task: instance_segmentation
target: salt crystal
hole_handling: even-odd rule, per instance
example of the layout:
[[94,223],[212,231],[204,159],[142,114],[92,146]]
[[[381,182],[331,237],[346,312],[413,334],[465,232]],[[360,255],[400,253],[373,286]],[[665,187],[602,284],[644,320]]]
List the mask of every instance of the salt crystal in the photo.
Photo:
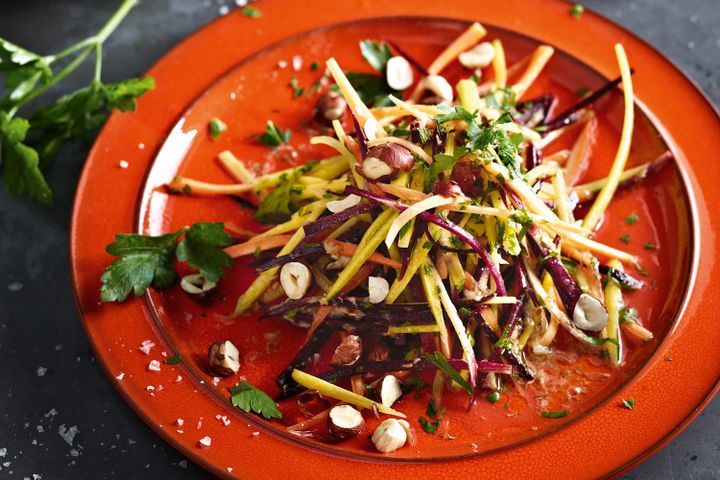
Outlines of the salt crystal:
[[58,413],[56,409],[55,408],[51,408],[48,412],[44,414],[45,419],[46,418],[55,416]]
[[229,12],[229,7],[225,5],[223,5],[219,7],[218,12],[221,15],[227,15]]
[[198,420],[196,429],[200,429],[202,426],[202,418],[199,420]]
[[151,385],[148,385],[146,388],[146,390],[151,392],[155,390],[155,387]]
[[157,372],[161,371],[161,365],[159,361],[157,360],[152,360],[148,365],[148,370],[150,371]]
[[281,69],[283,69],[287,66],[287,62],[283,60],[280,60],[278,63],[278,67]]
[[187,468],[187,460],[182,460],[178,462],[178,466],[180,466],[182,468]]
[[150,351],[155,345],[151,340],[144,340],[141,345],[140,350],[142,352],[147,355],[149,355]]
[[161,353],[161,357],[162,355],[165,359],[167,357],[167,353],[166,351],[162,351]]
[[256,437],[260,435],[260,432],[258,431],[256,431],[251,434],[253,435],[251,436]]
[[143,150],[145,148],[145,144],[143,143],[139,143],[138,145],[138,149]]
[[39,366],[37,369],[36,374],[37,372],[37,376],[41,377],[45,376],[46,372],[47,372],[47,368],[42,366]]
[[182,381],[182,378],[184,378],[180,375],[177,375],[176,380],[175,378],[175,383],[180,383],[178,382]]
[[297,55],[293,56],[292,61],[293,70],[297,72],[298,70],[299,72],[302,67],[302,62],[303,64],[302,58],[300,55]]
[[137,443],[136,441],[130,438],[128,440],[128,444],[132,445]]
[[235,0],[235,2],[236,6],[241,7],[247,6],[248,0]]
[[230,474],[233,470],[233,468],[231,467],[227,467],[228,474],[229,472]]
[[206,437],[201,438],[198,443],[199,443],[201,447],[205,447],[206,448],[211,446],[211,442],[212,442],[211,438],[208,436],[204,436]]
[[37,424],[36,429],[38,433],[43,433],[44,431],[44,427],[42,425],[38,425]]
[[15,281],[7,285],[7,289],[12,292],[16,292],[20,291],[23,287],[24,285],[20,282]]
[[122,380],[124,377],[125,376],[124,372],[122,372],[118,374],[115,378],[118,380]]
[[79,451],[75,449],[71,449],[70,452],[69,452],[72,457],[78,457],[79,455]]
[[182,418],[178,418],[176,421],[176,423],[178,426],[182,426],[184,424],[184,420]]
[[119,167],[123,169],[127,169],[129,167],[129,163],[125,160],[121,160],[119,163]]
[[238,95],[234,92],[230,92],[230,98],[232,101],[236,100],[237,96]]
[[58,431],[59,435],[65,440],[68,445],[72,446],[75,437],[79,432],[78,427],[74,425],[70,427],[66,428],[64,424],[60,424]]
[[7,453],[7,448],[0,448],[0,457],[5,457]]

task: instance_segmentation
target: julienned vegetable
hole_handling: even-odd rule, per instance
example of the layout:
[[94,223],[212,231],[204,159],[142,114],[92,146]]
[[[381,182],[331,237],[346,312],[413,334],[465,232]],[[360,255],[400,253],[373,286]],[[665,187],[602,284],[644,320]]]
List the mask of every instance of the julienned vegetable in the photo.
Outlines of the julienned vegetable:
[[[614,368],[623,368],[626,350],[634,346],[624,336],[640,341],[653,339],[633,308],[625,306],[624,293],[645,286],[623,270],[637,260],[634,255],[590,238],[618,188],[629,188],[662,167],[670,155],[625,171],[633,125],[632,75],[621,45],[615,47],[622,75],[553,118],[557,98],[550,92],[532,99],[523,98],[555,50],[543,45],[518,64],[507,67],[500,39],[473,50],[487,32],[475,23],[426,68],[394,41],[361,41],[362,56],[395,86],[411,65],[420,77],[406,101],[378,75],[344,73],[335,58],[326,63],[337,88],[318,92],[319,104],[309,115],[326,134],[310,140],[336,150],[337,156],[257,177],[228,151],[220,155],[221,164],[240,183],[214,184],[178,176],[168,186],[171,191],[191,195],[239,195],[258,206],[254,217],[268,228],[232,245],[219,224],[199,224],[161,237],[121,236],[107,250],[118,257],[103,278],[103,300],[123,300],[133,288],[137,296],[151,284],[160,289],[175,281],[173,255],[215,283],[231,259],[254,255],[257,276],[237,301],[233,315],[240,323],[246,311],[260,312],[260,318],[281,317],[308,333],[291,362],[276,376],[279,403],[304,405],[308,397],[322,398],[323,411],[303,409],[304,420],[288,428],[290,432],[338,441],[354,437],[364,424],[363,410],[404,418],[402,393],[432,387],[427,416],[419,420],[423,431],[435,435],[455,412],[446,409],[443,395],[468,395],[470,409],[481,394],[492,404],[532,383],[548,381],[538,365],[569,345],[593,352]],[[574,184],[592,155],[587,145],[595,141],[593,102],[622,85],[625,113],[620,145],[608,178],[581,185]],[[463,65],[479,62],[493,70],[494,79],[478,86],[475,74],[459,81],[455,90],[442,75],[443,69],[465,51]],[[376,448],[386,452],[402,446],[411,434],[408,423],[386,424],[373,435]],[[573,135],[572,122],[584,124],[564,169],[561,154],[543,155],[557,138]],[[256,410],[246,400],[242,405],[260,414],[276,415],[271,405],[253,387],[242,384],[233,391],[235,401],[249,396],[261,403]],[[260,141],[273,148],[288,142],[291,133],[270,122]],[[330,92],[350,110],[324,116]],[[559,411],[536,411],[541,418],[564,418],[575,405],[566,402]],[[577,204],[593,200],[589,215],[581,219]],[[556,338],[561,327],[569,336]]]

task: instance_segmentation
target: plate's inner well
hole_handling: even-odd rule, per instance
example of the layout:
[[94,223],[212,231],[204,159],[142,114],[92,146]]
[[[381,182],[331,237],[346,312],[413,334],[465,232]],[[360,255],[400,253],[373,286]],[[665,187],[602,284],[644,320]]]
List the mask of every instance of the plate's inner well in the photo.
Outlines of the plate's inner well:
[[[168,195],[160,186],[177,174],[216,183],[232,183],[215,160],[219,152],[228,149],[261,173],[333,155],[328,147],[308,145],[308,139],[316,133],[307,124],[316,96],[308,95],[293,98],[292,78],[308,90],[323,74],[323,68],[312,71],[309,64],[335,56],[344,70],[371,71],[359,54],[358,42],[364,38],[379,39],[389,36],[426,65],[468,25],[464,22],[424,19],[378,19],[334,26],[302,35],[265,50],[239,64],[196,101],[168,137],[149,175],[139,223],[143,233],[160,234],[197,221],[250,222],[251,212],[231,198],[208,198]],[[512,389],[493,405],[480,396],[472,411],[466,412],[466,394],[445,395],[447,436],[428,435],[419,428],[418,418],[426,412],[427,396],[405,395],[395,408],[405,412],[418,437],[415,446],[406,446],[389,457],[421,459],[464,456],[484,452],[531,440],[580,418],[637,373],[672,328],[687,285],[691,256],[691,227],[687,192],[675,163],[671,163],[636,187],[617,194],[596,237],[604,242],[639,256],[648,276],[633,272],[648,283],[641,292],[626,294],[626,301],[637,309],[644,325],[656,334],[652,343],[633,347],[622,369],[612,370],[595,351],[579,352],[575,347],[555,353],[552,364],[537,356],[528,358],[537,367],[538,379],[519,394]],[[232,311],[237,296],[247,288],[254,274],[249,261],[240,261],[225,275],[209,300],[199,302],[177,288],[161,293],[152,293],[150,305],[160,331],[177,352],[181,352],[185,364],[221,402],[229,402],[228,389],[242,376],[271,394],[277,392],[274,381],[278,373],[287,366],[304,341],[306,332],[280,319],[259,319],[249,316],[231,322],[224,317]],[[595,89],[608,80],[558,50],[525,99],[551,91],[560,97],[555,113],[576,102],[580,88]],[[622,124],[623,101],[620,93],[616,91],[595,105],[599,129],[592,162],[582,181],[605,177],[614,157]],[[220,339],[230,339],[241,351],[241,369],[238,376],[214,382],[207,370],[207,346]],[[666,145],[638,107],[629,167],[652,160],[666,150]],[[348,442],[330,445],[288,434],[283,424],[259,422],[280,435],[339,453],[378,457],[368,438],[377,423],[369,418],[365,433]],[[267,119],[292,130],[292,150],[274,153],[247,136],[263,132]],[[533,50],[538,43],[523,36],[489,27],[488,38],[502,38],[509,64]],[[209,120],[220,117],[230,128],[217,142],[210,141],[206,131]],[[467,74],[456,64],[444,72],[452,83]],[[541,418],[539,411],[570,410],[566,418]],[[555,143],[554,149],[568,148],[574,135]],[[297,54],[303,59],[300,71],[293,71],[292,60]],[[633,212],[640,218],[631,226],[623,221]],[[646,242],[659,246],[657,250],[643,249]],[[619,239],[625,235],[631,236],[628,245]],[[565,331],[558,334],[561,347]],[[228,38],[227,48],[232,48],[232,39]]]

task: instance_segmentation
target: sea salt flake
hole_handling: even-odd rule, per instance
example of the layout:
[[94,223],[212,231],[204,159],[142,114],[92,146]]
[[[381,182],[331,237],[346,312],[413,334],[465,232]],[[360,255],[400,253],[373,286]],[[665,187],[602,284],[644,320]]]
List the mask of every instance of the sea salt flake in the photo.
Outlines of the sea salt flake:
[[229,12],[229,7],[225,5],[223,5],[219,7],[218,12],[221,15],[227,15]]
[[182,378],[184,378],[180,375],[177,375],[176,380],[175,378],[175,383],[180,383],[178,382],[182,381]]
[[7,448],[0,448],[0,457],[5,457],[7,453]]
[[139,143],[138,145],[138,149],[143,150],[145,148],[145,144],[143,143]]
[[148,370],[151,371],[156,372],[160,372],[161,370],[161,365],[159,361],[157,360],[152,360],[148,365]]
[[198,443],[201,445],[199,446],[206,448],[211,446],[212,441],[210,437],[208,436],[204,436],[206,437],[201,438]]
[[299,55],[295,55],[292,59],[292,66],[294,71],[299,71],[301,70],[303,61],[301,56]]
[[118,380],[123,380],[123,379],[125,375],[125,373],[123,372],[119,373],[115,378]]
[[178,462],[178,466],[180,466],[182,468],[187,468],[187,460],[182,460]]
[[38,377],[44,377],[47,372],[47,368],[42,366],[39,366],[37,369],[36,373]]
[[129,167],[129,163],[125,160],[121,160],[119,163],[119,167],[123,169],[127,169]]
[[144,340],[141,344],[140,351],[147,355],[149,355],[150,351],[155,345],[151,340]]
[[179,417],[176,421],[176,425],[181,426],[184,424],[184,419],[180,418]]
[[74,425],[67,428],[64,424],[60,424],[58,431],[59,435],[63,438],[68,445],[72,446],[75,437],[79,432],[78,426]]
[[12,292],[14,293],[19,291],[24,287],[23,283],[15,281],[7,285],[7,289]]

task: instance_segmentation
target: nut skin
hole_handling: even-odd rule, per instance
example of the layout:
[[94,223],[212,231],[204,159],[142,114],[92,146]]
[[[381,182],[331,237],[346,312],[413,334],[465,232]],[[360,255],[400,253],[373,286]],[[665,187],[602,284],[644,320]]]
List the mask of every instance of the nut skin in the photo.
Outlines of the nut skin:
[[239,368],[239,362],[237,357],[237,348],[228,340],[221,340],[214,343],[209,347],[208,358],[211,371],[218,376],[225,377],[235,374]]
[[[351,438],[361,432],[364,426],[364,420],[360,412],[348,405],[337,405],[330,410],[327,423],[328,430],[331,436],[340,440],[343,440]],[[338,420],[340,415],[344,415],[346,419],[350,419],[353,423],[347,426],[339,425],[336,423]]]
[[376,158],[388,165],[395,173],[397,170],[410,171],[413,167],[415,163],[415,157],[409,150],[402,146],[394,143],[388,143],[383,145],[379,145],[371,148],[368,152],[367,158]]
[[463,191],[457,183],[453,181],[443,180],[437,180],[433,186],[433,193],[446,197],[450,197],[462,195]]
[[346,109],[347,104],[343,97],[339,93],[332,91],[327,91],[319,96],[313,112],[313,117],[316,122],[322,125],[331,126],[333,121],[341,119]]
[[369,361],[377,362],[380,361],[384,361],[388,359],[390,354],[390,350],[388,346],[383,342],[379,341],[372,349],[368,354],[367,359]]
[[450,176],[451,180],[457,184],[465,195],[472,197],[479,195],[483,190],[479,181],[481,178],[482,167],[474,163],[470,158],[462,157],[456,163],[453,168]]
[[349,335],[343,339],[336,349],[330,363],[335,366],[345,366],[352,365],[358,361],[362,353],[362,341],[358,335]]

